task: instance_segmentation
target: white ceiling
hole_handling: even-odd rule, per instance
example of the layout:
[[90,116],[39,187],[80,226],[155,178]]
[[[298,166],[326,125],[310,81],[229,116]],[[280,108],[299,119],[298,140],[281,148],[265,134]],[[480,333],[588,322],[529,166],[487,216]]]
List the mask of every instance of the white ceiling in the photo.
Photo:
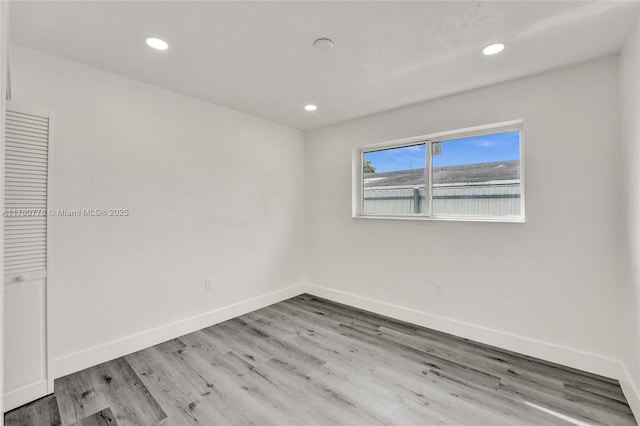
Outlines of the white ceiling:
[[[58,2],[15,1],[9,4],[13,43],[66,58],[301,129],[310,129],[614,53],[618,51],[638,14],[639,2],[525,1],[381,1],[219,2],[162,1]],[[151,51],[143,42],[146,36],[157,36],[171,44],[166,52]],[[492,57],[484,57],[480,51],[486,44],[500,40],[508,45],[503,53]],[[336,43],[333,50],[320,52],[311,46],[318,37],[329,37]],[[314,102],[320,108],[314,113],[304,112],[303,105]]]

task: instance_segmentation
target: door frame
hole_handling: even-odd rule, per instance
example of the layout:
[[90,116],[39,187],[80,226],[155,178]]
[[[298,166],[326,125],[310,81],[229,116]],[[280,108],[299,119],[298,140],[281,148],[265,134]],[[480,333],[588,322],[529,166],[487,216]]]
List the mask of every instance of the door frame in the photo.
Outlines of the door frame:
[[[8,2],[1,1],[0,4],[0,192],[4,195],[4,168],[5,134],[6,101],[8,85],[8,72],[9,68],[8,59],[8,51],[9,45],[8,38],[9,34],[8,27]],[[4,254],[4,250],[0,250],[0,355],[0,389],[4,395]],[[4,217],[0,214],[0,240],[4,242]],[[4,413],[4,396],[0,399],[0,413]],[[0,198],[0,208],[4,210],[4,196]],[[0,419],[0,426],[5,422]]]

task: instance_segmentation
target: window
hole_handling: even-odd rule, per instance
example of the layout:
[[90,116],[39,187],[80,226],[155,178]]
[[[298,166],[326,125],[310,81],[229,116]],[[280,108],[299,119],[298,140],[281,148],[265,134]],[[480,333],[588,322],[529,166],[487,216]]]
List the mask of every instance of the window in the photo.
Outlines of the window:
[[360,148],[354,151],[354,217],[501,221],[524,222],[523,166],[522,161],[522,122],[518,120],[384,143]]

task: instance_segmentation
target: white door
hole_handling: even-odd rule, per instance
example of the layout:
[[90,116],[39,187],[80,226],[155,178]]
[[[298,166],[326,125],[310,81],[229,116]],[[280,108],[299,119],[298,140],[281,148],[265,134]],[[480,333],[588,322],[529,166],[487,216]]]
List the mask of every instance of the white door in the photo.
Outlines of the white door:
[[50,138],[50,128],[51,116],[49,112],[23,108],[7,104],[4,170],[5,176],[4,199],[5,204],[4,219],[5,328],[4,357],[4,380],[5,410],[10,410],[53,392],[53,377],[48,356],[47,319],[48,225],[48,194]]

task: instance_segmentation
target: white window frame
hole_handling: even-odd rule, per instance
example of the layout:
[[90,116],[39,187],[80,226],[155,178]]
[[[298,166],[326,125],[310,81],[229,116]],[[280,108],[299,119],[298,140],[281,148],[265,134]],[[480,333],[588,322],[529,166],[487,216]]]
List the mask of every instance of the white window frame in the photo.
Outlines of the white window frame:
[[[497,222],[525,223],[525,176],[523,119],[514,120],[430,134],[390,141],[354,148],[352,158],[352,217],[359,219],[427,220],[456,221]],[[432,186],[431,182],[432,172],[432,143],[448,140],[509,131],[518,130],[520,135],[519,145],[520,155],[520,215],[516,217],[484,216],[466,216],[458,215],[452,216],[432,215]],[[425,203],[425,210],[424,214],[404,215],[377,215],[363,214],[364,174],[363,169],[364,153],[401,147],[425,144],[426,157],[425,178],[425,196],[429,196]]]

